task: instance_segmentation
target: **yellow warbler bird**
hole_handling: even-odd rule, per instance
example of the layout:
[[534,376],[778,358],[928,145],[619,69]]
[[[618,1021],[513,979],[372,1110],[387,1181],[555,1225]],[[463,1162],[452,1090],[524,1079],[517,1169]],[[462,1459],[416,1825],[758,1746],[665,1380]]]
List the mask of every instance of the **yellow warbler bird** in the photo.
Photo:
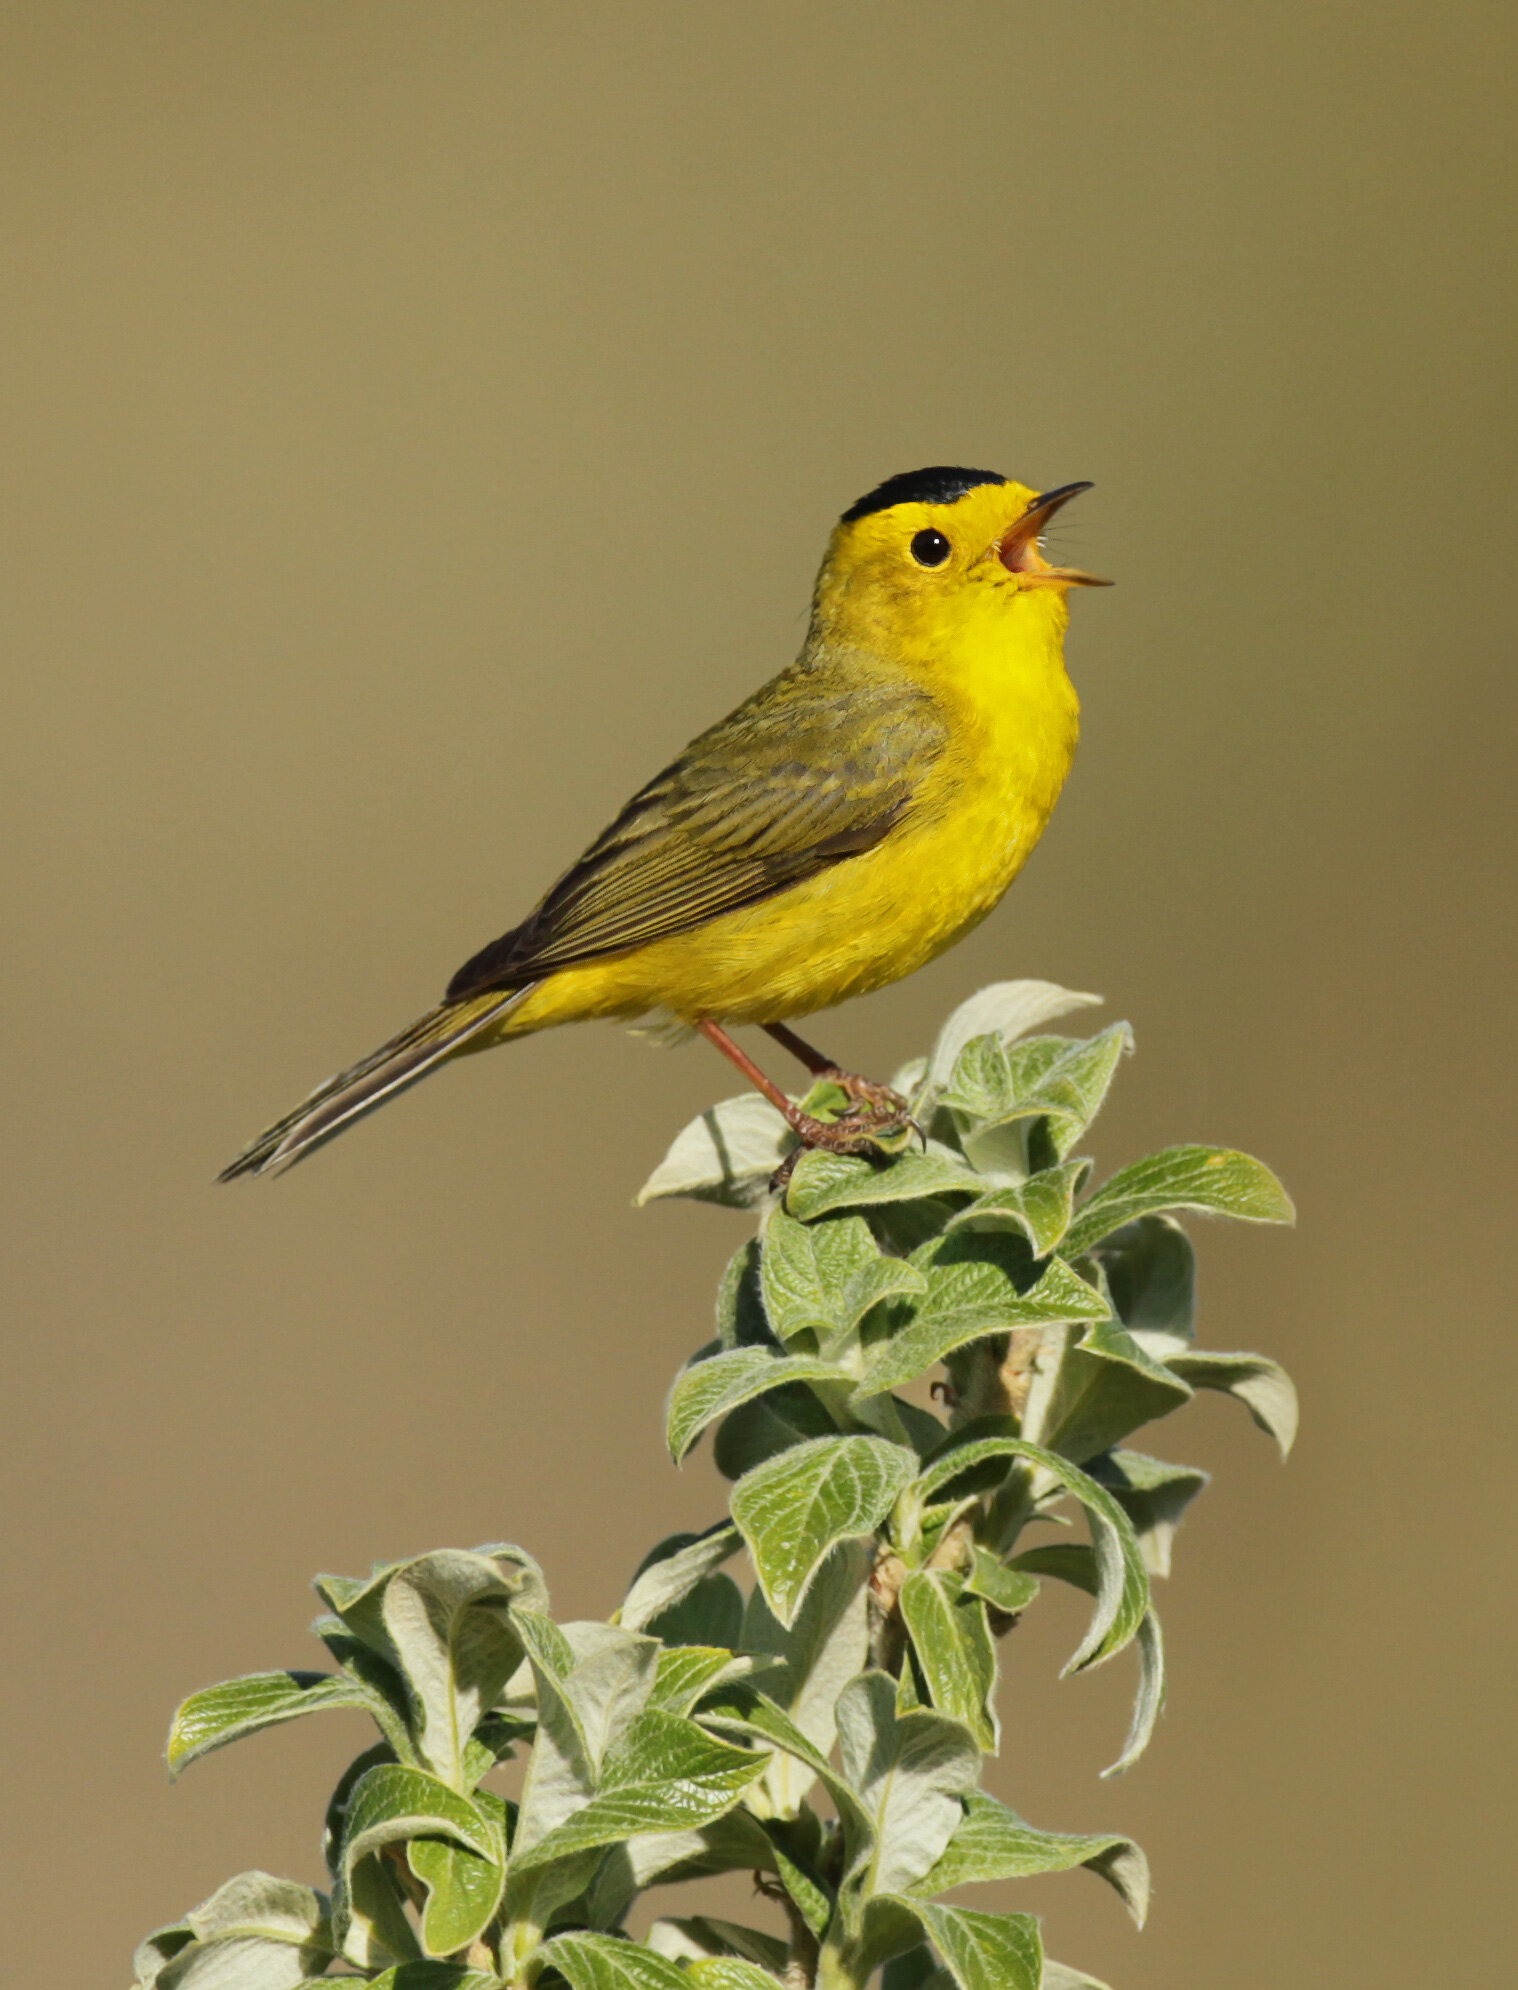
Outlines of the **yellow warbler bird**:
[[[820,569],[807,636],[798,659],[704,734],[640,791],[522,923],[472,957],[453,978],[441,1004],[265,1131],[220,1178],[282,1170],[450,1058],[569,1021],[658,1017],[700,1030],[782,1111],[803,1144],[857,1153],[906,1112],[887,1088],[839,1070],[785,1024],[908,975],[953,944],[995,907],[1037,842],[1060,792],[1078,740],[1078,701],[1062,660],[1069,587],[1106,584],[1043,559],[1039,538],[1056,511],[1090,485],[1075,483],[1041,494],[991,472],[936,466],[890,478],[842,514]],[[806,1116],[727,1036],[724,1024],[758,1024],[815,1074],[833,1077],[854,1103],[835,1123]]]

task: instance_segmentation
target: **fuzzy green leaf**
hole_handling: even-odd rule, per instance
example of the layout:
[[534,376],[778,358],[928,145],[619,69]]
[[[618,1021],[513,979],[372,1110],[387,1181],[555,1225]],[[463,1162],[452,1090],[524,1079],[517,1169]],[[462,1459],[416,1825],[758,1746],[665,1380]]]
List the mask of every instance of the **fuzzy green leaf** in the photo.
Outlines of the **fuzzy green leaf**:
[[823,1849],[821,1822],[811,1810],[798,1810],[794,1816],[783,1815],[767,1820],[766,1829],[771,1841],[775,1867],[788,1899],[812,1934],[821,1940],[832,1921],[836,1904],[836,1889],[817,1871],[817,1861]]
[[983,1191],[984,1183],[951,1149],[936,1144],[926,1153],[907,1151],[883,1163],[858,1156],[835,1155],[816,1149],[802,1155],[786,1192],[785,1207],[792,1216],[806,1223],[839,1210],[870,1208],[948,1195],[972,1195]]
[[[739,1806],[696,1831],[640,1835],[603,1851],[593,1850],[585,1855],[594,1870],[588,1890],[567,1910],[573,1921],[598,1928],[620,1927],[639,1892],[650,1888],[728,1872],[772,1871],[776,1861],[764,1829],[745,1807]],[[565,1869],[561,1867],[539,1869],[539,1878]]]
[[965,1045],[943,1099],[953,1113],[967,1158],[978,1168],[1019,1178],[1065,1158],[1099,1111],[1119,1061],[1133,1046],[1128,1024],[1120,1022],[1087,1041],[1050,1037],[1026,1038],[1008,1047],[984,1036]]
[[1116,1315],[1130,1332],[1142,1338],[1146,1350],[1162,1359],[1170,1352],[1190,1344],[1193,1335],[1195,1312],[1195,1251],[1180,1223],[1164,1215],[1148,1215],[1122,1227],[1099,1242],[1089,1254],[1099,1268]]
[[275,1990],[289,1990],[324,1971],[335,1953],[325,1899],[307,1886],[252,1870],[228,1880],[175,1927],[161,1930],[138,1948],[135,1959],[136,1983],[146,1990]]
[[382,1608],[384,1591],[400,1563],[376,1564],[368,1578],[353,1578],[327,1573],[316,1576],[313,1586],[334,1615],[352,1636],[393,1666],[399,1662],[383,1623]]
[[982,1231],[1012,1228],[1027,1238],[1035,1257],[1046,1257],[1062,1239],[1071,1220],[1074,1198],[1090,1169],[1088,1160],[1072,1160],[1031,1175],[1021,1183],[995,1188],[967,1208],[959,1210],[945,1227],[949,1233],[959,1229]]
[[[487,1974],[464,1965],[428,1959],[404,1963],[368,1980],[368,1990],[500,1990],[501,1979],[493,1974]],[[344,1979],[323,1979],[325,1983]]]
[[556,1936],[542,1951],[571,1985],[571,1990],[774,1990],[776,1978],[758,1965],[734,1956],[701,1957],[683,1966],[655,1948],[589,1932]]
[[966,1725],[927,1708],[898,1713],[896,1682],[883,1672],[871,1671],[852,1681],[838,1699],[837,1716],[842,1774],[873,1825],[868,1842],[852,1846],[844,1887],[857,1903],[876,1893],[893,1894],[916,1883],[942,1854],[962,1816],[961,1798],[977,1783],[981,1751]]
[[776,1976],[755,1963],[736,1957],[719,1957],[691,1962],[687,1967],[685,1979],[699,1990],[775,1990]]
[[735,1682],[722,1702],[703,1712],[703,1724],[780,1751],[793,1758],[826,1787],[843,1822],[848,1845],[855,1851],[873,1841],[874,1826],[870,1815],[850,1783],[834,1769],[829,1759],[779,1706],[746,1682]]
[[766,1932],[710,1916],[668,1917],[656,1921],[649,1930],[648,1945],[657,1952],[679,1962],[720,1957],[737,1957],[779,1976],[784,1971],[788,1950],[786,1942]]
[[[939,1967],[931,1949],[926,1942],[919,1942],[916,1946],[895,1955],[886,1962],[880,1978],[881,1990],[954,1990],[953,1979],[948,1971]],[[913,1933],[921,1934],[920,1926]]]
[[966,1591],[964,1577],[946,1568],[918,1568],[901,1585],[901,1613],[929,1704],[965,1724],[989,1755],[994,1755],[1002,1735],[997,1720],[997,1649],[981,1598]]
[[716,1339],[721,1348],[755,1345],[770,1346],[775,1339],[765,1314],[760,1287],[759,1269],[761,1250],[758,1235],[746,1239],[728,1262],[719,1285],[715,1308]]
[[[932,1958],[922,1945],[923,1927],[914,1903],[902,1897],[878,1893],[863,1900],[852,1914],[841,1918],[838,1926],[830,1930],[829,1948],[835,1945],[842,1949],[840,1974],[853,1983],[873,1981],[875,1970],[883,1964],[888,1972],[895,1957],[919,1951],[930,1965]],[[931,1967],[918,1980],[913,1990],[921,1990],[925,1980],[936,1990],[954,1990],[953,1980],[946,1971],[935,1973]],[[825,1980],[831,1974],[830,1959],[825,1958],[821,1972]]]
[[1179,1209],[1213,1213],[1255,1222],[1292,1223],[1295,1208],[1277,1179],[1262,1163],[1238,1151],[1184,1144],[1158,1152],[1124,1168],[1094,1192],[1075,1217],[1066,1239],[1066,1250],[1073,1255],[1085,1250],[1114,1230],[1146,1214]]
[[360,1780],[349,1799],[342,1857],[345,1872],[350,1872],[360,1859],[388,1844],[425,1835],[449,1840],[498,1865],[505,1855],[498,1824],[475,1800],[455,1791],[441,1779],[425,1771],[398,1764],[381,1764],[369,1770]]
[[660,1653],[655,1684],[648,1705],[669,1713],[688,1716],[708,1691],[724,1678],[747,1676],[757,1668],[754,1657],[747,1654],[737,1655],[730,1649],[684,1645],[670,1647]]
[[848,1370],[813,1355],[785,1355],[768,1348],[742,1347],[727,1350],[684,1367],[676,1381],[668,1404],[666,1438],[672,1456],[678,1464],[710,1422],[733,1409],[787,1383],[825,1381],[852,1388],[854,1378]]
[[1209,1474],[1198,1469],[1168,1464],[1132,1450],[1119,1450],[1090,1464],[1091,1474],[1107,1487],[1129,1516],[1151,1575],[1169,1576],[1173,1539],[1185,1510],[1209,1482]]
[[768,1199],[770,1178],[797,1141],[775,1108],[757,1094],[749,1093],[722,1101],[701,1114],[680,1133],[635,1200],[638,1206],[669,1197],[682,1197],[742,1209],[758,1207]]
[[1192,1392],[1187,1383],[1155,1359],[1114,1319],[1091,1322],[1081,1331],[1067,1329],[1047,1334],[1024,1409],[1023,1428],[1036,1441],[1081,1463],[1103,1452],[1144,1425],[1166,1415],[1189,1400]]
[[1143,1754],[1151,1739],[1166,1698],[1166,1675],[1162,1628],[1157,1612],[1151,1607],[1140,1626],[1134,1641],[1139,1663],[1139,1683],[1128,1733],[1118,1758],[1099,1773],[1105,1778],[1123,1774]]
[[595,1795],[520,1856],[513,1847],[513,1871],[521,1871],[644,1833],[668,1833],[698,1829],[730,1808],[767,1765],[765,1756],[715,1740],[693,1721],[651,1707],[638,1716],[606,1756]]
[[820,1561],[837,1542],[871,1533],[884,1520],[899,1493],[914,1476],[917,1460],[911,1451],[876,1437],[855,1435],[822,1438],[790,1448],[749,1472],[733,1489],[732,1515],[745,1539],[768,1602],[782,1624],[791,1624]]
[[1119,1835],[1075,1835],[1038,1831],[991,1796],[977,1790],[966,1796],[964,1817],[942,1857],[912,1891],[931,1898],[968,1883],[1010,1880],[1086,1866],[1108,1881],[1120,1895],[1139,1927],[1147,1912],[1150,1882],[1147,1861],[1136,1843]]
[[676,1962],[643,1945],[597,1933],[579,1932],[557,1935],[537,1952],[537,1960],[551,1963],[575,1990],[690,1990],[687,1972]]
[[644,1710],[654,1685],[660,1647],[654,1639],[611,1626],[594,1626],[594,1643],[578,1653],[561,1627],[535,1612],[518,1612],[517,1626],[527,1648],[537,1686],[538,1730],[522,1791],[521,1808],[512,1845],[513,1870],[520,1868],[526,1855],[585,1806],[600,1783],[604,1758]]
[[429,1891],[420,1919],[421,1944],[429,1957],[444,1958],[475,1940],[487,1928],[503,1896],[505,1881],[504,1862],[484,1857],[442,1838],[418,1837],[410,1841],[406,1851],[411,1870]]
[[396,1759],[420,1766],[420,1757],[413,1738],[414,1708],[411,1694],[399,1667],[350,1631],[336,1616],[318,1617],[311,1627],[343,1672],[365,1690],[365,1704]]
[[257,1936],[194,1943],[169,1962],[152,1982],[157,1990],[301,1990],[310,1982],[332,1980],[309,1978],[302,1956],[284,1944]]
[[1046,1119],[1053,1149],[1060,1161],[1066,1158],[1073,1144],[1099,1114],[1120,1060],[1134,1050],[1131,1025],[1120,1021],[1091,1038],[1073,1041],[1059,1038],[1023,1039],[1008,1051],[1018,1101],[1023,1108],[1036,1107]]
[[650,1620],[648,1631],[669,1646],[692,1645],[736,1650],[740,1643],[745,1604],[744,1593],[732,1577],[720,1572],[702,1579],[688,1595]]
[[503,1713],[490,1713],[483,1717],[465,1746],[463,1788],[474,1791],[491,1768],[514,1757],[517,1742],[532,1740],[535,1730],[535,1720],[517,1719]]
[[1010,1568],[984,1547],[977,1544],[973,1547],[971,1566],[965,1578],[965,1589],[971,1594],[979,1596],[1005,1615],[1014,1616],[1025,1610],[1037,1595],[1039,1587],[1037,1580],[1023,1572]]
[[1005,1250],[1003,1237],[958,1234],[923,1252],[929,1292],[909,1323],[871,1349],[857,1394],[862,1398],[908,1384],[969,1342],[1013,1329],[1107,1318],[1106,1300],[1057,1257],[1030,1290],[1019,1292],[1014,1274],[1023,1268]]
[[857,1217],[803,1223],[776,1207],[765,1226],[760,1272],[763,1301],[770,1325],[781,1340],[787,1343],[803,1332],[815,1335],[822,1353],[835,1354],[875,1303],[894,1295],[918,1296],[926,1289],[922,1274],[904,1259],[882,1256],[865,1221]]
[[968,1727],[983,1750],[994,1753],[998,1745],[998,1727],[994,1705],[997,1666],[995,1645],[980,1598],[966,1592],[963,1576],[946,1570],[917,1570],[907,1577],[900,1590],[899,1605],[930,1705]]
[[[912,1488],[912,1500],[920,1509],[961,1475],[994,1458],[1019,1459],[1075,1497],[1085,1509],[1092,1538],[1092,1560],[1097,1606],[1084,1640],[1065,1668],[1066,1675],[1104,1661],[1134,1638],[1149,1606],[1148,1576],[1129,1520],[1110,1492],[1068,1461],[1011,1433],[1004,1419],[984,1418],[964,1427],[925,1468]],[[1018,1556],[1015,1566],[1038,1572],[1025,1556]]]
[[334,1932],[340,1936],[343,1958],[363,1969],[382,1969],[421,1956],[420,1944],[407,1914],[397,1864],[382,1852],[371,1853],[344,1869],[339,1846],[337,1859],[338,1879],[333,1898]]
[[807,1440],[834,1435],[838,1427],[815,1391],[800,1383],[783,1385],[730,1411],[718,1427],[713,1441],[713,1461],[726,1478],[737,1481],[759,1464]]
[[187,1922],[166,1925],[154,1930],[138,1944],[133,1957],[133,1990],[155,1990],[168,1963],[187,1949],[196,1940]]
[[1289,1454],[1298,1429],[1298,1402],[1295,1388],[1285,1370],[1276,1362],[1255,1354],[1196,1351],[1167,1356],[1166,1365],[1195,1389],[1205,1388],[1231,1394],[1246,1406],[1257,1426],[1275,1439],[1284,1458]]
[[[398,1671],[406,1670],[385,1619],[385,1599],[392,1581],[417,1564],[432,1560],[427,1556],[387,1564],[376,1564],[368,1577],[355,1579],[325,1573],[317,1577],[313,1586],[352,1636]],[[547,1592],[538,1563],[525,1551],[509,1543],[491,1543],[466,1552],[496,1565],[495,1573],[508,1586],[515,1604],[545,1612],[549,1606]]]
[[529,1594],[536,1595],[535,1568],[503,1567],[498,1559],[482,1553],[444,1550],[415,1558],[398,1567],[386,1587],[382,1605],[383,1620],[413,1698],[415,1739],[425,1764],[459,1791],[471,1787],[465,1756],[474,1729],[523,1658],[523,1647],[511,1621],[512,1605],[528,1584]]
[[[1106,1778],[1122,1773],[1134,1763],[1148,1746],[1166,1697],[1163,1639],[1158,1617],[1151,1604],[1133,1637],[1139,1660],[1139,1682],[1129,1729],[1120,1757],[1100,1773]],[[1094,1595],[1098,1594],[1098,1573],[1091,1547],[1077,1543],[1053,1543],[1018,1554],[1013,1567],[1030,1573],[1055,1577]]]
[[1078,1008],[1099,1005],[1102,997],[1068,990],[1036,979],[991,983],[959,1006],[943,1024],[927,1062],[922,1093],[914,1102],[914,1110],[922,1114],[949,1083],[962,1049],[975,1038],[992,1036],[1005,1046],[1038,1027]]
[[681,1602],[739,1548],[741,1538],[730,1521],[720,1522],[699,1535],[681,1534],[669,1537],[648,1555],[638,1569],[617,1618],[623,1629],[643,1631],[652,1620]]
[[[791,1626],[780,1624],[757,1586],[748,1600],[741,1640],[743,1650],[778,1661],[763,1674],[762,1685],[767,1699],[782,1709],[814,1749],[826,1756],[836,1741],[836,1701],[845,1684],[866,1667],[868,1646],[868,1585],[873,1556],[867,1540],[841,1542],[824,1559]],[[815,1780],[811,1769],[784,1751],[775,1754],[757,1792],[748,1799],[751,1808],[763,1796],[771,1815],[792,1818]]]
[[1046,1957],[1044,1964],[1041,1990],[1109,1990],[1109,1986],[1095,1977]]
[[346,1674],[280,1671],[251,1675],[227,1681],[189,1696],[174,1714],[166,1756],[171,1777],[176,1777],[187,1764],[241,1737],[324,1708],[359,1708],[374,1713],[376,1697],[359,1681]]
[[902,1902],[909,1906],[945,1963],[959,1990],[1041,1990],[1043,1967],[1042,1947],[1037,1919],[1029,1914],[991,1915],[925,1901]]

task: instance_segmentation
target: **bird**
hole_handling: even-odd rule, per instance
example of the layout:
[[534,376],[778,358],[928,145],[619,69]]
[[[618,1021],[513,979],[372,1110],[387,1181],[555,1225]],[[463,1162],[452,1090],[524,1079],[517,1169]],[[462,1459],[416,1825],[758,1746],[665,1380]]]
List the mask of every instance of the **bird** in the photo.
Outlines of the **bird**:
[[[849,507],[832,531],[817,579],[806,636],[796,660],[693,741],[634,797],[520,923],[465,961],[436,1007],[276,1121],[221,1172],[220,1180],[281,1172],[447,1061],[561,1024],[601,1018],[702,1034],[778,1109],[804,1148],[871,1154],[888,1129],[908,1126],[906,1104],[885,1086],[843,1069],[791,1029],[792,1022],[910,975],[963,937],[996,906],[1043,833],[1077,749],[1080,705],[1062,656],[1070,589],[1110,583],[1043,557],[1042,536],[1057,512],[1092,485],[1075,482],[1041,492],[987,470],[937,465],[889,477]],[[768,1077],[728,1033],[755,1024],[815,1077],[833,1080],[849,1103],[834,1119],[809,1114]]]

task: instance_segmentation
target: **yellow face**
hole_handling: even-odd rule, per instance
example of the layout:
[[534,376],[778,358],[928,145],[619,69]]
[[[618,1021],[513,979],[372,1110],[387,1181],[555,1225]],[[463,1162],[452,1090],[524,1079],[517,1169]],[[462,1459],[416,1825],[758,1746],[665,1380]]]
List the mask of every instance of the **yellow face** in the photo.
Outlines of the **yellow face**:
[[1064,623],[1063,598],[1071,586],[1105,584],[1077,569],[1051,565],[1040,552],[1040,536],[1061,505],[1090,486],[1079,483],[1042,494],[1015,482],[981,481],[954,497],[914,496],[909,493],[978,474],[927,471],[891,480],[874,496],[887,499],[896,487],[906,493],[901,499],[845,515],[833,534],[818,582],[817,614],[832,634],[878,646],[886,642],[941,642],[959,627],[983,626],[987,617]]

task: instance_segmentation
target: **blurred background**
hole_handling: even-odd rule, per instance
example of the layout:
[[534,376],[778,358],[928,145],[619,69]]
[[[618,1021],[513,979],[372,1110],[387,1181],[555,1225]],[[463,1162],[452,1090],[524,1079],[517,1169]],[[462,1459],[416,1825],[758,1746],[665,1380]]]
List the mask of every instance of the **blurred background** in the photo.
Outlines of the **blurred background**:
[[840,509],[885,474],[931,462],[987,464],[1039,486],[1094,479],[1055,544],[1119,586],[1074,600],[1069,657],[1087,709],[1082,755],[1044,845],[999,914],[931,970],[817,1026],[847,1063],[884,1073],[984,981],[1025,974],[1101,991],[1139,1038],[1094,1142],[1104,1168],[1181,1138],[1242,1145],[1278,1167],[1301,1205],[1297,1233],[1203,1229],[1202,1339],[1280,1357],[1304,1390],[1304,1436],[1287,1471],[1233,1404],[1203,1401],[1155,1448],[1213,1470],[1163,1599],[1173,1659],[1170,1711],[1138,1770],[1099,1785],[1127,1717],[1125,1668],[1056,1685],[1080,1612],[1050,1606],[1009,1645],[1000,1793],[1043,1826],[1131,1831],[1157,1867],[1148,1932],[1081,1874],[978,1899],[1043,1911],[1052,1952],[1130,1989],[1494,1981],[1512,1868],[1496,1830],[1510,1784],[1512,1338],[1496,1240],[1511,1204],[1512,716],[1511,16],[1486,4],[1207,5],[599,4],[49,3],[0,21],[6,720],[0,742],[7,903],[4,1472],[12,1976],[124,1984],[132,1944],[247,1865],[318,1881],[321,1806],[364,1732],[345,1716],[276,1731],[166,1786],[159,1748],[178,1698],[235,1672],[313,1663],[311,1573],[506,1535],[545,1561],[559,1615],[604,1614],[653,1539],[718,1517],[723,1495],[704,1453],[677,1475],[659,1449],[660,1406],[744,1226],[723,1211],[629,1206],[675,1130],[734,1084],[705,1047],[663,1054],[610,1029],[553,1033],[442,1075],[282,1182],[210,1186],[247,1135],[428,1004],[674,750],[795,652],[823,539]]

